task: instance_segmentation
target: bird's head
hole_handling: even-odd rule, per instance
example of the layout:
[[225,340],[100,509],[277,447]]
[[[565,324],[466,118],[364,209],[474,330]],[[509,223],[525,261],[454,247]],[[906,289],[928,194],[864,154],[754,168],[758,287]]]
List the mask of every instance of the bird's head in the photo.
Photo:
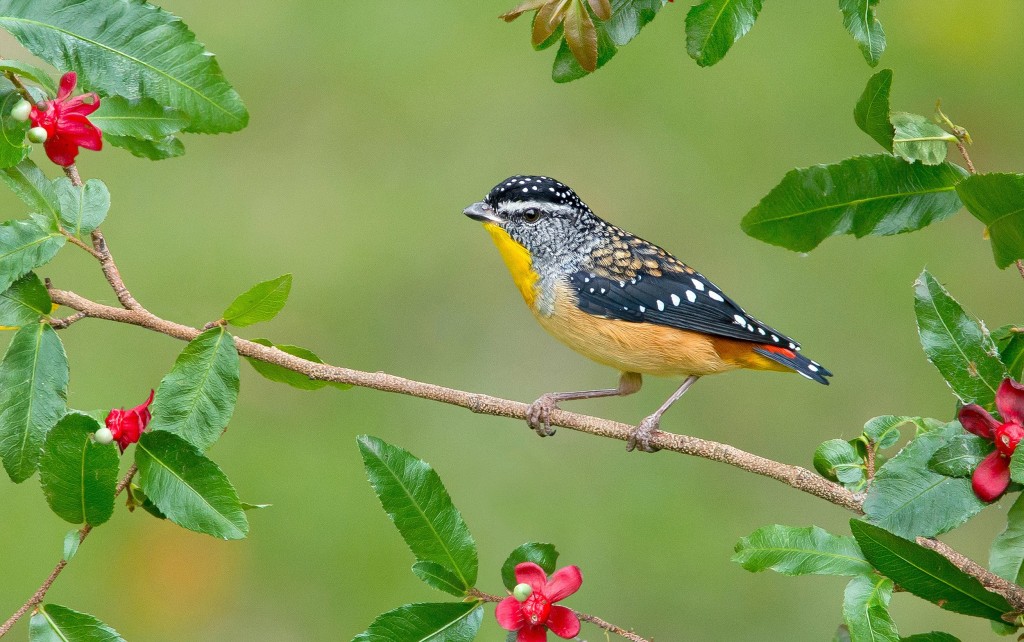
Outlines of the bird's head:
[[509,178],[496,185],[481,202],[474,203],[463,211],[466,215],[483,223],[503,252],[507,249],[503,245],[511,241],[526,250],[533,262],[564,265],[571,262],[591,243],[594,230],[600,221],[569,187],[549,177],[517,175]]

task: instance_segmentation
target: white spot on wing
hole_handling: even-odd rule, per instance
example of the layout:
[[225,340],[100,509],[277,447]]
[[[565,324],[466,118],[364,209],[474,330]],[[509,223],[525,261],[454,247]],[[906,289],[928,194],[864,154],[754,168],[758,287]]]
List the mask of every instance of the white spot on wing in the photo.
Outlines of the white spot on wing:
[[735,323],[741,326],[741,327],[745,327],[746,325],[746,321],[744,317],[742,315],[736,314],[733,318]]
[[697,297],[696,293],[691,290],[687,290],[686,293],[686,297],[689,302],[692,303],[696,302]]
[[657,307],[659,311],[664,311],[665,307],[664,302],[659,299],[656,302]]
[[721,295],[714,291],[710,291],[709,290],[708,295],[710,298],[719,302],[724,302],[724,298]]
[[679,305],[681,301],[680,297],[676,294],[674,294],[674,293],[670,295],[673,305],[677,306]]
[[699,280],[695,278],[691,279],[693,283],[695,288],[699,291],[703,291],[705,288],[704,283]]

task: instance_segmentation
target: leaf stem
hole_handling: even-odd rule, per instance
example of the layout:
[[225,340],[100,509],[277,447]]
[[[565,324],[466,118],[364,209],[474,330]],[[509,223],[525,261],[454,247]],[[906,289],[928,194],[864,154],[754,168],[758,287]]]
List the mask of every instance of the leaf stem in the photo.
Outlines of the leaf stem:
[[21,81],[13,71],[5,71],[4,74],[7,78],[15,87],[19,94],[28,102],[34,106],[38,105],[37,104],[25,85]]

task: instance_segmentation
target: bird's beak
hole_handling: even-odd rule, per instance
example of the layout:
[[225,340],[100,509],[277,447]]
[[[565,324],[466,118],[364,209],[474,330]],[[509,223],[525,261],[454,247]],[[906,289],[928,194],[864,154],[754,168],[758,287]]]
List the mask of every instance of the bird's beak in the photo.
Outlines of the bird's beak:
[[478,202],[471,205],[464,210],[464,214],[472,219],[486,223],[500,223],[499,219],[491,206],[483,202]]

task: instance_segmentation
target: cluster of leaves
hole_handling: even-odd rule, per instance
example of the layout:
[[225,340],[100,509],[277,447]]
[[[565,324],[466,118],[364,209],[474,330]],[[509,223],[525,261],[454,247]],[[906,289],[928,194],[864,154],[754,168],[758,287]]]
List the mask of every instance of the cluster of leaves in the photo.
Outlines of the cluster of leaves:
[[[438,474],[426,463],[405,450],[372,436],[358,437],[358,444],[370,482],[383,507],[416,558],[411,572],[431,587],[463,599],[458,602],[419,603],[407,604],[378,616],[366,630],[353,638],[353,642],[401,642],[419,640],[443,640],[447,642],[468,642],[475,639],[483,618],[483,603],[475,586],[478,572],[477,546],[461,514],[455,507]],[[558,553],[553,544],[528,542],[513,550],[502,565],[501,580],[510,593],[516,586],[515,567],[522,562],[534,562],[550,575],[555,569]]]
[[[560,42],[553,66],[552,77],[555,82],[567,82],[581,78],[603,66],[625,45],[638,35],[641,29],[652,21],[669,0],[527,0],[500,17],[510,23],[526,12],[535,11],[532,27],[532,45],[540,51]],[[751,29],[762,9],[762,0],[706,0],[691,7],[686,17],[686,48],[689,55],[702,67],[710,66],[722,60],[734,44]],[[876,66],[886,46],[885,34],[874,10],[879,0],[838,0],[846,29],[853,36],[869,65]]]

